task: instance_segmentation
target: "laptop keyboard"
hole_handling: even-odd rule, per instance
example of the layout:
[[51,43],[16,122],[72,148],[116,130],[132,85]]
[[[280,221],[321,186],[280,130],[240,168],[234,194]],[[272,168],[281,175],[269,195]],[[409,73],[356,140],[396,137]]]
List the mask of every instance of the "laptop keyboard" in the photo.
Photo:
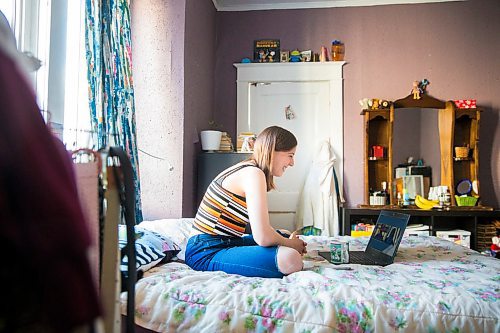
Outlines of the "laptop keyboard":
[[361,264],[370,265],[370,264],[374,265],[378,265],[378,263],[364,252],[362,251],[350,251],[349,254],[349,263],[356,264]]

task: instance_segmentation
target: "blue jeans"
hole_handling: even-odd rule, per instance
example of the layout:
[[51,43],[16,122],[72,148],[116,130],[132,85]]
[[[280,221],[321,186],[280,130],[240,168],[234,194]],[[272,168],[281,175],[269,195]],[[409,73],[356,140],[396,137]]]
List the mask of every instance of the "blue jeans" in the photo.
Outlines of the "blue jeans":
[[237,274],[250,277],[281,278],[285,275],[279,271],[277,263],[277,254],[278,246],[264,247],[257,244],[251,235],[246,235],[241,238],[206,234],[199,234],[191,237],[188,241],[186,248],[185,261],[192,269],[200,271],[222,271],[232,274]]

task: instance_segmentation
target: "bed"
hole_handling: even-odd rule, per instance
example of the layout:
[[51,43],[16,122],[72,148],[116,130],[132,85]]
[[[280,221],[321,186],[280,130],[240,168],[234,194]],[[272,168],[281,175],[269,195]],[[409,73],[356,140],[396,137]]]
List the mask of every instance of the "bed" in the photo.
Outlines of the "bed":
[[[279,279],[251,278],[219,272],[196,272],[183,263],[183,254],[192,219],[144,221],[140,226],[169,238],[179,246],[181,251],[167,263],[159,264],[148,269],[136,284],[135,311],[135,324],[155,332],[391,332],[500,332],[500,261],[448,241],[434,237],[404,237],[394,263],[386,267],[350,265],[351,270],[340,270],[320,257],[317,252],[327,248],[333,238],[318,236],[302,236],[308,244],[308,254],[304,256],[304,270]],[[350,241],[351,249],[364,249],[369,238],[353,238],[346,236],[337,238]],[[122,314],[126,313],[127,293],[121,293]]]

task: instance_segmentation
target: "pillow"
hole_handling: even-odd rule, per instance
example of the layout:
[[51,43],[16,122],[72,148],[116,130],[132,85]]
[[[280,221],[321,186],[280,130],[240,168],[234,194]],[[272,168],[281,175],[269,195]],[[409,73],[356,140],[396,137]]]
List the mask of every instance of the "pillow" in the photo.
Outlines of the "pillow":
[[165,219],[146,221],[141,222],[138,226],[148,230],[153,231],[167,237],[173,241],[180,246],[181,250],[177,255],[177,258],[181,260],[185,260],[185,250],[188,240],[193,229],[192,225],[194,218],[180,218],[176,219]]
[[[138,272],[140,271],[144,272],[155,266],[157,264],[162,261],[166,262],[169,261],[180,252],[180,247],[168,237],[159,234],[153,231],[147,230],[138,226],[135,226],[135,240],[136,262],[136,267]],[[126,225],[119,225],[119,243],[120,251],[123,251],[126,245],[127,244],[126,229]],[[126,272],[128,269],[128,258],[124,252],[123,252],[121,262],[120,268],[122,272]]]

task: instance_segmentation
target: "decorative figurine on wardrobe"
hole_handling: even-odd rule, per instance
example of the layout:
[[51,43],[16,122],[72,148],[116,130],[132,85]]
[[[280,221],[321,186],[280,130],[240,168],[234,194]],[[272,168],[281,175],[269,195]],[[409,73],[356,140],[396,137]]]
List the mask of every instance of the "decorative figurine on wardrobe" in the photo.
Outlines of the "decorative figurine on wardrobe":
[[413,83],[413,87],[411,92],[413,95],[413,99],[417,100],[421,98],[420,94],[422,93],[421,89],[420,88],[420,82],[418,81],[414,81]]
[[287,120],[291,120],[295,118],[296,116],[290,105],[285,108],[285,117]]

